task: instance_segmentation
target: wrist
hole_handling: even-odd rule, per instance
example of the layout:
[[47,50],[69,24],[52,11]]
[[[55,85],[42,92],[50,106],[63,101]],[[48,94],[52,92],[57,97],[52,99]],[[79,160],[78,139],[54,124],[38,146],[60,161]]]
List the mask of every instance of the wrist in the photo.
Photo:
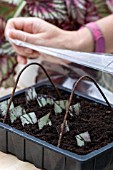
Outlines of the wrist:
[[101,30],[97,24],[96,22],[92,22],[85,25],[85,26],[90,32],[93,38],[94,46],[93,52],[102,53],[106,52],[105,51],[105,39]]
[[67,42],[69,43],[66,43],[68,49],[79,51],[89,52],[104,53],[105,51],[105,39],[102,32],[96,22],[92,22],[87,24],[86,25],[77,31],[74,31],[69,34],[71,35],[68,35],[68,41],[64,41]]
[[92,52],[94,47],[93,39],[91,34],[88,29],[84,27],[85,28],[75,31],[64,31],[64,33],[62,34],[64,38],[63,39],[63,43],[61,44],[64,44],[64,47],[62,48],[76,51]]
[[79,39],[78,42],[78,51],[91,52],[93,52],[94,47],[94,43],[93,38],[89,30],[85,27],[81,28],[83,29],[79,29],[78,32],[77,30]]

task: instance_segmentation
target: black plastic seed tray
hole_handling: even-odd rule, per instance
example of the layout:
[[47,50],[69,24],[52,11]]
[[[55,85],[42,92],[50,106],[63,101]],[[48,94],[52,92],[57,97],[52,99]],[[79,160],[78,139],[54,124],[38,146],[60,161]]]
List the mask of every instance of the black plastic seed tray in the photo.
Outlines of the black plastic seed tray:
[[[113,168],[113,142],[102,148],[94,151],[86,155],[78,155],[69,151],[59,148],[41,140],[34,137],[26,133],[11,127],[10,126],[3,123],[0,123],[0,151],[2,151],[6,153],[10,153],[16,155],[19,159],[24,161],[28,161],[32,163],[37,167],[42,169],[51,170],[112,170]],[[3,100],[9,99],[9,95],[0,99],[0,102],[5,101]],[[16,96],[25,92],[22,90],[14,94]],[[42,85],[37,85],[36,88],[46,86],[41,84]],[[90,100],[94,101],[94,99],[83,96]],[[65,93],[70,92],[66,89],[63,89],[67,92]],[[101,102],[96,100],[95,102],[99,102],[103,104],[105,104]]]

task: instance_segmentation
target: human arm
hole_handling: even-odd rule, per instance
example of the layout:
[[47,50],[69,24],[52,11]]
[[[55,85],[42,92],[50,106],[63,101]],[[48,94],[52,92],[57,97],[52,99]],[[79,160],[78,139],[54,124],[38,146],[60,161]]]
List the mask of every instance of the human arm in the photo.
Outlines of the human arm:
[[[5,31],[5,34],[7,38],[11,38],[16,39],[27,42],[32,44],[46,46],[61,48],[65,48],[65,42],[64,38],[66,38],[63,33],[64,31],[53,25],[48,23],[45,21],[38,18],[34,18],[28,17],[30,18],[13,18],[8,21]],[[20,60],[25,60],[20,56],[26,57],[26,56],[30,58],[36,58],[38,54],[37,52],[30,49],[17,46],[16,45],[12,43],[12,45],[15,51],[18,53]]]
[[[95,22],[97,26],[100,30],[103,35],[103,36],[105,40],[105,53],[113,53],[113,28],[112,30],[113,26],[113,14],[111,15],[110,15],[99,20]],[[83,36],[83,38],[80,38],[81,42],[79,40],[79,49],[80,47],[81,51],[84,51],[86,47],[86,52],[93,52],[94,50],[94,46],[95,46],[93,37],[91,32],[86,26],[85,28],[87,29],[86,36]],[[85,29],[82,29],[78,31],[80,33],[78,34],[85,35]],[[89,39],[86,37],[88,37],[88,31],[90,34]],[[83,45],[87,44],[86,45],[86,46]],[[91,41],[92,38],[92,43]],[[89,49],[88,47],[89,44]],[[88,40],[90,41],[87,41]]]
[[[52,47],[66,49],[74,50],[78,51],[93,52],[94,47],[94,43],[93,38],[89,29],[85,27],[76,31],[68,31],[62,30],[57,27],[46,22],[38,18],[12,18],[14,19],[9,20],[6,27],[5,34],[12,38],[17,39],[31,43],[37,45],[47,46]],[[110,53],[112,53],[113,51],[113,14],[101,19],[96,22],[102,32],[105,39],[106,47],[105,52]],[[20,47],[16,46],[13,43],[13,46],[16,52],[21,56],[27,56],[31,58],[33,58],[37,57],[37,52],[33,51],[33,50]]]

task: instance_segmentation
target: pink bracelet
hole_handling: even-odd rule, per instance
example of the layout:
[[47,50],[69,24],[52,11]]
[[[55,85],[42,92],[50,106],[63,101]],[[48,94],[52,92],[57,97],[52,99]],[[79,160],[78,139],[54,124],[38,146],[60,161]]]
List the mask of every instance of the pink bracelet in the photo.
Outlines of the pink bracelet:
[[85,27],[87,27],[90,31],[93,37],[94,41],[94,52],[100,53],[104,53],[105,51],[105,40],[103,35],[100,29],[96,23],[94,22],[92,22],[85,25]]

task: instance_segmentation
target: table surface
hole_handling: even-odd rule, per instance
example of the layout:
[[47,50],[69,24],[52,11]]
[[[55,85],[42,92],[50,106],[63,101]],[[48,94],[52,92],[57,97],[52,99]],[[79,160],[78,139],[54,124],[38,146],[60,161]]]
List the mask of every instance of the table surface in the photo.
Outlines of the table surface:
[[0,170],[41,170],[37,168],[32,164],[27,162],[25,162],[21,161],[17,158],[14,156],[10,154],[6,154],[2,152],[0,152]]

